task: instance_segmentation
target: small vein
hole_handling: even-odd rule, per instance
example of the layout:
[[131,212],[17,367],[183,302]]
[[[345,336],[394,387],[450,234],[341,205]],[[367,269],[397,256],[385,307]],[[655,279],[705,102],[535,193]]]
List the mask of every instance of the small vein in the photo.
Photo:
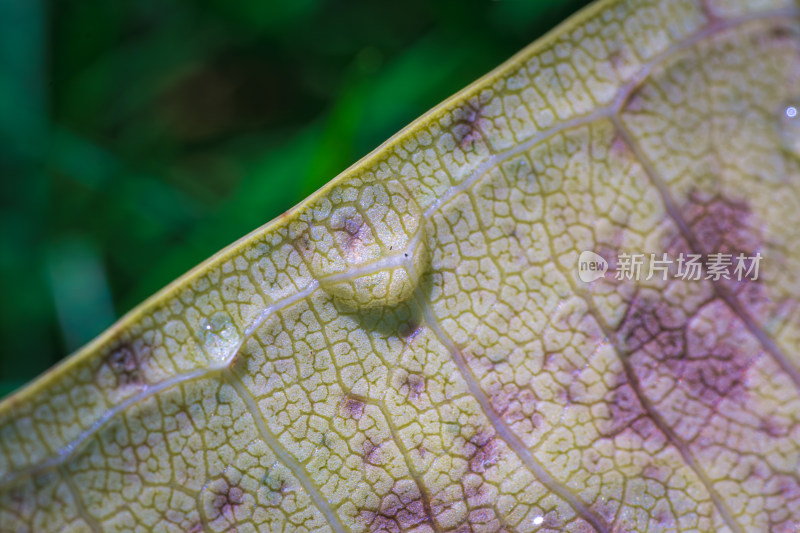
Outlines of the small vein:
[[243,345],[268,318],[286,307],[310,295],[318,286],[318,281],[312,281],[303,289],[293,295],[267,306],[253,321],[245,330],[244,334],[240,340],[223,363],[213,365],[183,374],[176,375],[161,382],[148,386],[143,390],[108,410],[88,427],[82,431],[71,441],[62,447],[54,457],[21,469],[7,473],[0,480],[0,491],[21,477],[34,474],[57,467],[67,462],[82,449],[83,444],[98,432],[103,426],[120,413],[132,406],[177,385],[188,382],[205,378],[229,366]]
[[426,323],[442,345],[450,352],[451,357],[472,394],[478,402],[487,418],[497,433],[518,456],[525,465],[545,487],[568,503],[575,511],[581,517],[599,532],[610,532],[611,530],[604,520],[587,507],[579,498],[552,476],[502,420],[491,404],[487,396],[476,380],[463,357],[461,351],[442,329],[430,306],[429,302],[422,294],[418,294],[416,298],[422,308]]
[[695,473],[703,484],[715,506],[722,516],[728,526],[736,533],[744,533],[717,491],[713,488],[713,483],[697,462],[686,444],[674,431],[656,410],[643,391],[636,374],[629,361],[630,352],[624,349],[616,333],[608,327],[584,290],[575,287],[576,294],[580,295],[587,305],[604,335],[615,351],[625,373],[626,378],[638,400],[647,415],[680,453],[684,461]]
[[96,533],[101,533],[103,529],[92,515],[88,512],[80,495],[80,492],[75,485],[73,480],[69,474],[61,465],[58,469],[59,474],[67,487],[74,502],[77,512],[91,530]]
[[[555,261],[556,268],[565,276],[574,293],[580,297],[586,304],[595,321],[614,350],[623,368],[627,381],[645,413],[680,453],[684,461],[698,477],[708,493],[713,503],[731,529],[736,533],[743,533],[725,505],[720,496],[714,489],[710,480],[696,462],[685,443],[678,436],[655,409],[643,392],[638,379],[628,359],[629,352],[624,350],[615,333],[605,322],[584,289],[578,286],[572,276],[565,272],[563,267],[559,262]],[[548,241],[552,257],[556,256],[552,243]],[[617,511],[618,515],[622,506]]]
[[[584,301],[595,321],[614,350],[623,368],[626,379],[645,413],[680,453],[684,461],[698,477],[708,493],[710,498],[728,526],[736,533],[743,533],[720,496],[714,488],[712,482],[699,466],[687,446],[659,414],[644,393],[637,376],[628,359],[629,352],[625,350],[616,333],[609,327],[589,296],[583,288],[577,285],[574,277],[565,272],[563,266],[559,262],[555,261],[556,268],[565,276],[573,291],[577,295]],[[548,240],[551,256],[556,257],[552,244]]]
[[[678,209],[666,184],[634,138],[617,115],[612,120],[618,133],[641,165],[649,180],[658,191],[664,203],[666,211],[676,224],[681,234],[695,253],[708,251],[702,249],[697,239]],[[795,388],[800,391],[800,372],[777,345],[739,304],[730,292],[720,284],[711,283],[713,290],[732,310],[742,321],[747,329],[761,344],[773,359],[790,378],[794,384]]]
[[454,197],[469,188],[492,168],[520,153],[527,152],[533,147],[563,131],[602,119],[614,119],[625,105],[632,94],[650,75],[653,69],[670,57],[681,51],[689,48],[709,37],[723,31],[734,28],[753,21],[787,17],[800,17],[800,9],[788,8],[761,13],[755,13],[729,19],[716,19],[684,39],[673,44],[647,62],[626,82],[620,86],[616,97],[610,104],[596,109],[590,113],[561,122],[552,127],[542,130],[529,139],[505,150],[497,151],[480,163],[471,174],[459,183],[449,188],[424,211],[424,217],[429,218]]
[[185,374],[178,375],[156,384],[149,386],[142,391],[128,398],[107,411],[91,425],[59,450],[57,455],[25,468],[10,472],[0,479],[0,491],[21,477],[29,475],[34,475],[43,471],[59,467],[68,461],[82,449],[82,445],[112,419],[133,405],[176,385],[205,377],[209,374],[205,368]]
[[379,409],[386,421],[392,436],[393,441],[401,453],[412,480],[416,483],[420,491],[421,498],[427,517],[428,521],[435,533],[439,533],[441,531],[437,524],[432,511],[430,494],[421,477],[411,461],[409,452],[402,440],[398,429],[387,412],[383,401],[376,401],[360,396],[352,395],[357,399],[363,403],[374,406]]
[[254,398],[238,377],[230,371],[226,370],[223,375],[226,380],[236,391],[246,406],[255,422],[261,438],[265,441],[279,460],[290,469],[295,477],[312,500],[314,504],[326,518],[333,529],[337,533],[345,533],[349,531],[342,523],[328,501],[319,491],[304,469],[283,446],[268,428],[262,414],[255,402]]

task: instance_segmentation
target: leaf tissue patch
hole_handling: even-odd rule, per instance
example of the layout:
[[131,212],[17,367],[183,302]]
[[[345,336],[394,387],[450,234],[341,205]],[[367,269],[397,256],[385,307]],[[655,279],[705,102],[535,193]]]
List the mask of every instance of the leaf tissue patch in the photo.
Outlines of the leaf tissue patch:
[[[5,532],[514,531],[583,532],[662,531],[797,532],[800,522],[800,5],[791,0],[601,0],[407,127],[300,205],[216,255],[147,301],[78,353],[0,405],[0,530]],[[592,280],[579,277],[579,256],[594,260]]]

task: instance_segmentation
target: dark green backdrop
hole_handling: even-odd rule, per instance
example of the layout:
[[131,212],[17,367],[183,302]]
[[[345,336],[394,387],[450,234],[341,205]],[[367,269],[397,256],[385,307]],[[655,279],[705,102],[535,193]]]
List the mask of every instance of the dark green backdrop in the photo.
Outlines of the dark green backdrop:
[[13,390],[101,332],[126,311],[211,254],[292,206],[422,113],[501,62],[586,3],[579,0],[405,0],[400,2],[309,0],[53,0],[0,0],[0,395]]

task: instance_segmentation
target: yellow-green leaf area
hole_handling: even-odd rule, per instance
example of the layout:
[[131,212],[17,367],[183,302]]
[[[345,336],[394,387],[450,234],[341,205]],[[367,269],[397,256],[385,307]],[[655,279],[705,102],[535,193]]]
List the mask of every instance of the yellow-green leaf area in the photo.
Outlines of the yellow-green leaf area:
[[[800,24],[800,5],[790,0],[599,1],[402,131],[297,207],[224,250],[149,300],[73,357],[0,405],[0,531],[418,531],[766,531],[789,532],[800,529],[800,233]],[[706,269],[694,280],[676,276],[614,277],[619,257],[632,254],[761,255],[758,277],[718,280]],[[578,276],[578,257],[588,250],[609,261],[609,272],[587,283]]]

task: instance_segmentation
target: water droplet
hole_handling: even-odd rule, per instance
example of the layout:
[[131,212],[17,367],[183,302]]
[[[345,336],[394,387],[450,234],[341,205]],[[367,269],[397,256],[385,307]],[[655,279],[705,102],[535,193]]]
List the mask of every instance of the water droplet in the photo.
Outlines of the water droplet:
[[800,103],[785,105],[781,114],[779,127],[782,140],[785,149],[796,156],[800,158]]
[[229,315],[223,312],[217,312],[209,319],[204,320],[202,326],[202,336],[205,350],[211,360],[213,366],[225,366],[234,358],[240,346],[241,335]]
[[419,231],[409,244],[408,250],[401,253],[388,253],[372,263],[362,266],[354,267],[350,270],[341,274],[321,279],[320,283],[323,288],[342,303],[354,308],[372,308],[396,305],[408,299],[415,290],[428,263],[428,254],[427,241],[421,226]]
[[367,196],[382,199],[384,208],[380,212],[380,220],[369,220],[370,206],[363,206],[363,212],[368,214],[366,223],[360,226],[365,234],[358,237],[365,242],[375,243],[371,250],[381,249],[380,254],[343,254],[347,268],[335,273],[326,272],[322,269],[315,273],[320,282],[320,286],[340,302],[351,308],[371,308],[395,306],[411,297],[429,263],[429,253],[423,214],[417,203],[398,182],[372,184],[364,189],[373,187],[378,191]]

